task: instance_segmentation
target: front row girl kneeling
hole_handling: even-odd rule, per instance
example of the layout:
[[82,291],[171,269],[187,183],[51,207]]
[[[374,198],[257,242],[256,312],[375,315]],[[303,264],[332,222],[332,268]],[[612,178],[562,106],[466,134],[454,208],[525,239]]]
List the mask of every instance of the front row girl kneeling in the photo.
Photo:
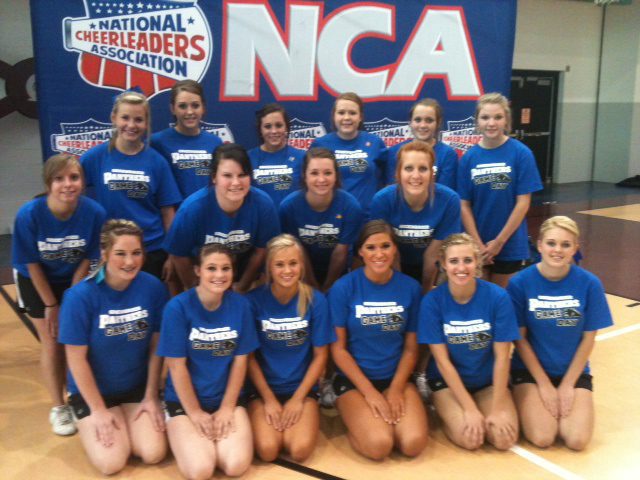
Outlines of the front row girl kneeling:
[[[272,461],[284,449],[296,461],[304,461],[315,448],[320,418],[314,388],[327,363],[329,343],[338,372],[334,384],[337,408],[346,426],[348,439],[356,451],[371,459],[385,459],[394,447],[407,456],[419,456],[428,441],[427,414],[416,387],[408,380],[415,366],[419,341],[429,345],[432,355],[427,371],[434,406],[449,440],[466,449],[477,449],[486,441],[503,451],[518,441],[518,416],[525,437],[536,446],[547,447],[559,436],[572,450],[584,449],[593,432],[592,378],[587,365],[597,330],[613,324],[602,286],[597,278],[571,262],[578,245],[578,226],[568,217],[553,217],[543,224],[538,242],[541,261],[514,276],[507,291],[478,278],[483,267],[479,247],[468,234],[453,234],[442,242],[439,260],[448,280],[420,300],[420,284],[393,268],[397,246],[392,228],[382,220],[369,221],[361,232],[357,251],[365,265],[337,280],[327,298],[303,282],[305,265],[302,246],[288,233],[272,238],[267,247],[267,283],[245,297],[232,291],[234,261],[227,247],[217,244],[203,246],[195,269],[200,284],[168,301],[165,287],[156,278],[140,271],[144,258],[142,231],[131,221],[111,220],[104,225],[100,241],[102,264],[96,274],[67,291],[60,314],[60,341],[67,346],[70,400],[82,442],[92,464],[106,475],[120,471],[132,453],[148,464],[163,460],[167,446],[165,429],[180,472],[187,478],[210,478],[217,467],[230,477],[243,474],[252,462],[254,445],[261,460]],[[166,358],[170,373],[165,389],[165,416],[159,406],[160,357]],[[247,413],[242,395],[247,369],[251,383]],[[544,303],[550,298],[572,299],[570,309]],[[510,362],[511,343],[515,341],[516,353]],[[510,369],[513,397],[508,387]]]

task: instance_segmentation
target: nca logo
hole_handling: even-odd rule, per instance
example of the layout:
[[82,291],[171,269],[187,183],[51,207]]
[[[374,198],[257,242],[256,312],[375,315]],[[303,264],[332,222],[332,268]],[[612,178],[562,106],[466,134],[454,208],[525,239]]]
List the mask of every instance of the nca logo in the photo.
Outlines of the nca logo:
[[186,79],[201,80],[208,68],[212,51],[212,41],[209,26],[202,11],[197,5],[197,0],[161,0],[150,2],[115,0],[84,0],[87,16],[82,18],[64,18],[63,23],[65,50],[81,52],[78,62],[79,72],[85,81],[98,87],[123,90],[138,86],[148,97],[171,88],[176,81]]
[[441,141],[447,144],[456,150],[460,157],[481,140],[481,135],[476,132],[474,118],[471,116],[463,120],[455,121],[447,121],[447,129],[441,133]]
[[[235,140],[232,132],[228,124],[218,124],[201,121],[200,125],[203,130],[208,132],[218,137],[225,143],[233,143]],[[172,122],[168,125],[172,128],[175,127],[175,123]]]
[[325,128],[322,122],[308,122],[295,118],[290,121],[290,127],[288,144],[293,147],[298,149],[307,150],[310,146],[314,139],[323,136],[327,133]]
[[391,147],[406,140],[411,137],[410,129],[406,122],[395,121],[386,117],[382,119],[374,122],[365,122],[364,127],[365,131],[372,133],[380,137],[384,142],[387,147]]
[[110,140],[113,134],[112,124],[108,123],[100,122],[91,118],[79,123],[65,123],[59,124],[63,134],[55,134],[51,135],[51,146],[52,150],[70,154],[80,156],[93,147]]

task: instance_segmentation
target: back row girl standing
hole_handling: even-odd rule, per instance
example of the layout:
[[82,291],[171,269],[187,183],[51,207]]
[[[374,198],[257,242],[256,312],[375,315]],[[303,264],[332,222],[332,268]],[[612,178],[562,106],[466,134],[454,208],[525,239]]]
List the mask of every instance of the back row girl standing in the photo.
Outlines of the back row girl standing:
[[111,114],[111,120],[114,126],[114,133],[112,139],[87,151],[80,159],[85,174],[87,186],[92,187],[95,199],[105,208],[108,218],[121,218],[134,221],[144,231],[144,241],[147,252],[143,269],[159,278],[167,275],[172,267],[162,246],[165,233],[171,225],[175,214],[174,206],[180,203],[182,199],[169,165],[155,150],[147,147],[145,140],[149,138],[151,122],[149,103],[145,96],[134,91],[127,91],[117,96]]
[[331,122],[336,131],[314,140],[310,147],[323,147],[329,149],[335,154],[340,171],[344,189],[351,194],[358,200],[363,210],[367,215],[371,200],[382,182],[387,154],[386,148],[381,138],[371,133],[362,131],[364,123],[364,104],[362,100],[356,93],[348,92],[340,95],[336,98],[331,113]]

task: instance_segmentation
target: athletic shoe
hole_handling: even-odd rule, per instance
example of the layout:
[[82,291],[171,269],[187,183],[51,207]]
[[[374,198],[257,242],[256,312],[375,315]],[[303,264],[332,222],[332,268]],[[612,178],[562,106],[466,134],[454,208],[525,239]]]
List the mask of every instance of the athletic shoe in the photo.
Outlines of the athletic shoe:
[[426,373],[417,373],[414,377],[415,383],[419,393],[425,403],[427,401],[431,393],[427,382]]
[[321,407],[329,409],[334,408],[337,397],[333,388],[333,377],[328,379],[324,378],[320,379],[319,396],[320,403]]
[[49,415],[49,420],[52,426],[52,430],[56,435],[66,436],[75,434],[77,431],[74,421],[72,412],[70,407],[66,405],[60,405],[52,408]]

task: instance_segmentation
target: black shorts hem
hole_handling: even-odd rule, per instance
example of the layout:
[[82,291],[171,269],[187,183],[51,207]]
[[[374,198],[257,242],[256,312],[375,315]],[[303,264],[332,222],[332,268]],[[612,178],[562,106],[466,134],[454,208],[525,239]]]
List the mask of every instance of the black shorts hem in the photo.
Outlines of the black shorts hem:
[[[510,379],[511,386],[527,383],[537,384],[534,378],[528,370],[524,369],[520,370],[511,371]],[[582,373],[576,381],[574,388],[580,388],[593,391],[593,375]],[[560,384],[563,378],[561,375],[556,377],[549,377],[549,379],[556,389]]]
[[[187,415],[186,411],[179,401],[165,401],[164,403],[165,411],[166,415],[171,418],[183,415]],[[202,408],[206,413],[212,414],[220,408],[220,403],[216,403],[212,408]],[[245,397],[241,396],[237,401],[236,406],[245,407],[246,409],[247,402]]]
[[[449,388],[444,379],[440,378],[434,379],[427,379],[427,383],[431,392],[435,393],[436,392],[444,389]],[[472,395],[486,388],[491,386],[491,384],[487,384],[482,386],[471,387],[466,385],[464,385],[468,393]]]
[[[32,282],[31,278],[24,276],[16,271],[15,279],[17,290],[18,302],[21,309],[33,318],[44,318],[45,314],[45,305]],[[50,287],[59,305],[61,303],[65,291],[71,286],[71,281],[57,283],[49,282]]]
[[527,259],[521,260],[494,260],[493,264],[488,265],[486,266],[492,273],[497,274],[501,274],[505,275],[517,273],[523,269],[527,266]]
[[[337,397],[357,388],[345,375],[337,374],[334,379],[333,384],[334,391]],[[382,392],[388,389],[393,379],[392,377],[388,379],[378,379],[380,380],[369,379],[373,386],[380,392]]]
[[[146,388],[143,384],[142,386],[130,391],[119,394],[103,396],[103,400],[107,408],[108,409],[126,403],[139,403],[143,400]],[[69,395],[68,404],[72,409],[77,420],[79,420],[90,415],[91,411],[89,406],[81,395],[80,393]]]

